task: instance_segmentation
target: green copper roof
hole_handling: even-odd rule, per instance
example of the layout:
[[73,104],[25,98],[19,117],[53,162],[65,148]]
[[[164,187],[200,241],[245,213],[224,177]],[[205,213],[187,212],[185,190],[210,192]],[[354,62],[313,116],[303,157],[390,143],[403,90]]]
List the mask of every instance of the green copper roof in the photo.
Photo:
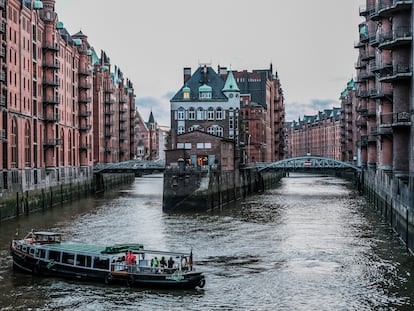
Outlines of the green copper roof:
[[188,86],[184,86],[186,87],[183,87],[183,92],[190,92],[191,90]]
[[360,30],[360,34],[363,35],[367,35],[368,33],[367,26],[365,25],[361,27]]
[[229,73],[227,77],[227,79],[224,86],[222,90],[223,92],[230,91],[240,91],[236,82],[233,74],[232,71],[229,71]]
[[199,92],[210,92],[212,91],[212,87],[205,84],[201,85],[199,88]]
[[88,56],[92,56],[93,54],[92,50],[88,49],[87,52],[87,54]]
[[56,23],[56,28],[59,29],[63,29],[64,27],[64,26],[63,22],[59,21]]
[[41,1],[38,0],[34,1],[34,9],[37,10],[39,9],[43,9],[43,5],[42,1]]
[[351,79],[347,84],[347,88],[355,89],[355,83],[353,79]]
[[95,51],[96,50],[92,50],[92,62],[94,66],[95,64],[100,62],[100,60],[98,56]]
[[82,40],[77,38],[78,39],[73,39],[75,45],[79,46],[82,45]]

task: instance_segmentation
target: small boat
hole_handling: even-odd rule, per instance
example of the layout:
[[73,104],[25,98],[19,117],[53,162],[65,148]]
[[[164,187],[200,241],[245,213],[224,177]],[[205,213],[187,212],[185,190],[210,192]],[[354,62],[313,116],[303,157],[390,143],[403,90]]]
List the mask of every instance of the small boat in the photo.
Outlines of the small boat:
[[196,270],[193,264],[193,257],[192,250],[188,253],[149,250],[145,250],[142,244],[117,244],[106,247],[76,243],[62,242],[62,237],[60,233],[45,231],[35,231],[31,230],[23,239],[13,240],[10,247],[14,268],[38,275],[56,277],[62,277],[92,281],[103,282],[107,284],[114,283],[120,283],[129,286],[178,289],[186,289],[203,288],[205,284],[205,278],[202,272]]

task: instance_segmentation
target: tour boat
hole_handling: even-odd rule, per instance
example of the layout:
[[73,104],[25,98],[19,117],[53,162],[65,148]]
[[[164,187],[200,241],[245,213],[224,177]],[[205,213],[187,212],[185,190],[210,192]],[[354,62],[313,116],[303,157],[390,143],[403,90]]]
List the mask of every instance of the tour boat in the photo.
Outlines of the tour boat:
[[13,266],[18,269],[38,275],[47,276],[65,277],[75,279],[103,282],[107,284],[112,283],[120,283],[129,286],[180,289],[193,289],[197,287],[202,288],[205,284],[205,279],[203,273],[196,270],[193,264],[193,252],[186,253],[150,250],[145,250],[142,244],[117,244],[106,247],[76,243],[62,242],[60,233],[45,231],[36,232],[32,230],[22,240],[13,240],[11,244],[11,254],[13,258]]

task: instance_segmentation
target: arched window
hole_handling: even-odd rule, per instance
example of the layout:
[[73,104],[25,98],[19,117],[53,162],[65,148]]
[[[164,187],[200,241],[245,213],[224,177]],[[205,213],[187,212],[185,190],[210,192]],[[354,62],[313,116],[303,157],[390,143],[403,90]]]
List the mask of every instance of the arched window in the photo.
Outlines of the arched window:
[[210,120],[214,120],[214,109],[211,107],[209,107],[207,113],[207,119]]
[[68,165],[74,166],[74,159],[72,159],[72,146],[71,131],[69,131],[68,134]]
[[221,107],[218,107],[216,110],[216,120],[222,120],[223,118],[223,111]]
[[184,120],[185,118],[185,112],[184,108],[180,107],[178,110],[178,120]]
[[201,107],[197,109],[197,120],[204,120],[204,112],[203,107],[202,109]]
[[195,120],[195,111],[194,107],[190,107],[188,111],[188,119],[191,120]]

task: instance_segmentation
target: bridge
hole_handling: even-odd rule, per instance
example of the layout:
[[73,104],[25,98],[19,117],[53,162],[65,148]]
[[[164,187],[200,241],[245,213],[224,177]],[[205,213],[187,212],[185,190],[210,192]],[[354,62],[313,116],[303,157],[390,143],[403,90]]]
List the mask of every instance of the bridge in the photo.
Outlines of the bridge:
[[304,156],[302,157],[298,157],[285,159],[280,161],[269,163],[256,163],[256,168],[257,166],[260,172],[268,170],[298,171],[306,172],[318,170],[319,171],[345,171],[350,170],[356,172],[360,172],[361,168],[353,165],[349,163],[329,158],[317,156]]
[[94,166],[93,172],[97,174],[104,173],[133,173],[137,176],[143,176],[141,175],[151,174],[155,172],[163,172],[165,168],[165,163],[162,161],[133,160],[132,160],[128,161],[123,162],[113,163],[99,164]]

